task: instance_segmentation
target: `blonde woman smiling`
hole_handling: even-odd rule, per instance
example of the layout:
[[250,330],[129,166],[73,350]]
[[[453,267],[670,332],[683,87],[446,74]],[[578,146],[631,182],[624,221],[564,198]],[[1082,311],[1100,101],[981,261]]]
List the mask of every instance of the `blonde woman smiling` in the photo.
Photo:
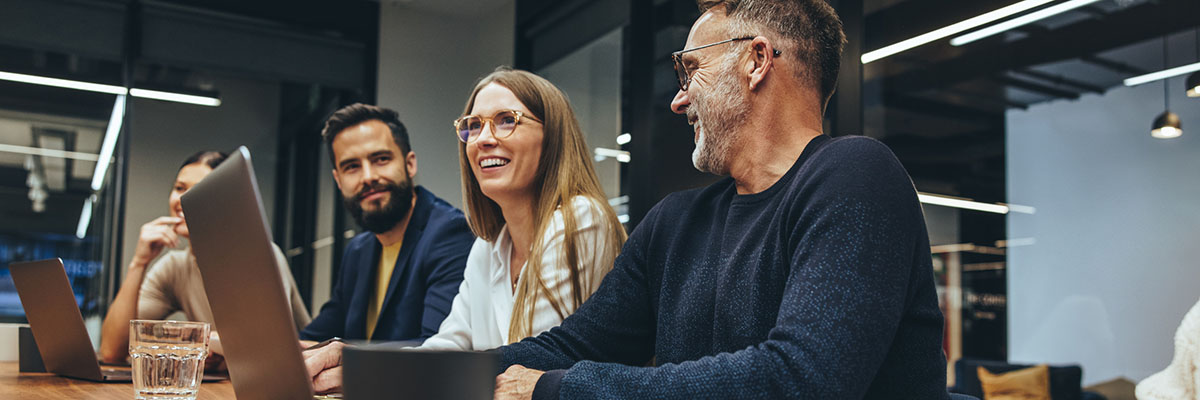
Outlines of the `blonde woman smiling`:
[[627,236],[601,190],[580,126],[564,94],[548,81],[529,72],[500,68],[477,83],[466,104],[463,116],[454,122],[460,150],[460,161],[468,220],[477,240],[471,250],[460,289],[449,314],[436,335],[426,340],[421,348],[444,349],[485,350],[512,343],[557,326],[593,293],[612,264]]

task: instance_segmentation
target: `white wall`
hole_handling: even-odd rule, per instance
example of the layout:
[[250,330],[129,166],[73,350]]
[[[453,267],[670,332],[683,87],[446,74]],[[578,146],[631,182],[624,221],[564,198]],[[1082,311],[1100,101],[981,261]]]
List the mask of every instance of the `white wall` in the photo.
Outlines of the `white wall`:
[[460,115],[475,82],[498,66],[512,64],[514,51],[515,9],[513,1],[492,9],[471,10],[470,14],[450,15],[410,8],[398,2],[385,2],[381,4],[378,81],[378,105],[396,110],[409,132],[411,144],[418,157],[417,183],[461,209],[461,185],[457,149],[458,143],[450,123]]
[[1007,113],[1007,166],[1009,202],[1036,207],[1036,214],[1008,214],[1009,239],[1034,238],[1036,244],[1009,248],[1009,347],[1011,360],[1083,364],[1085,384],[1122,376],[1139,380],[1165,367],[1173,356],[1173,334],[1186,311],[1200,298],[1200,246],[1196,245],[1200,216],[1200,99],[1185,98],[1182,77],[1169,80],[1172,110],[1182,116],[1184,137],[1164,141],[1148,136],[1152,120],[1163,111],[1162,83],[1113,89],[1102,96],[1086,96],[1076,101],[1059,101]]
[[190,155],[201,150],[231,151],[238,146],[245,145],[250,149],[268,220],[273,218],[280,91],[279,84],[237,79],[217,78],[214,83],[223,100],[220,107],[209,107],[137,98],[132,99],[129,126],[132,140],[128,157],[129,171],[124,220],[125,226],[121,269],[131,260],[142,225],[158,217],[168,215],[168,197],[180,164]]

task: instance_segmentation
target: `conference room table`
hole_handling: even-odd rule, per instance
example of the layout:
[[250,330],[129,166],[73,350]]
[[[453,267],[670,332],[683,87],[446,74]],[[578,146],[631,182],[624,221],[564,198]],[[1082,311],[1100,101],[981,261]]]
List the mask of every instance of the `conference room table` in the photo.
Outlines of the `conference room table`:
[[[127,400],[134,398],[133,383],[100,383],[61,377],[50,373],[19,373],[18,362],[0,362],[0,398],[5,399],[39,400],[82,399]],[[197,400],[212,400],[235,399],[234,390],[229,380],[215,382],[204,382],[200,386]]]

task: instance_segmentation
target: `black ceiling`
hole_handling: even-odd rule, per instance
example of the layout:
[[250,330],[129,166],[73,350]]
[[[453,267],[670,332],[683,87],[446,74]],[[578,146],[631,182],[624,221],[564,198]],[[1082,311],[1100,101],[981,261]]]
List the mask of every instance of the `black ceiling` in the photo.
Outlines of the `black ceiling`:
[[159,0],[163,2],[277,22],[286,26],[309,32],[330,34],[365,43],[374,43],[377,39],[379,2],[359,0],[222,0]]
[[[888,143],[909,170],[919,190],[1003,202],[1005,198],[1004,112],[1011,109],[1023,109],[1038,103],[1059,100],[1071,101],[1086,95],[1100,94],[1122,84],[1122,79],[1163,68],[1161,38],[1165,35],[1190,35],[1198,24],[1192,16],[1200,15],[1200,0],[1104,0],[993,37],[959,47],[950,46],[949,37],[864,66],[864,110],[867,134]],[[980,1],[908,0],[887,2],[865,17],[864,51],[873,50],[1016,2],[1012,1]]]

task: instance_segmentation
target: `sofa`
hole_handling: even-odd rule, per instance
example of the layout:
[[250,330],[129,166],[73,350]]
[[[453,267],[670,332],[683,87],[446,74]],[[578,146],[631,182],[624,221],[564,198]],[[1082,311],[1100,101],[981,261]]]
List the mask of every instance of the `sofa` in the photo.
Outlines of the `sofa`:
[[[963,358],[954,363],[955,385],[948,389],[952,393],[968,395],[984,399],[984,395],[981,383],[977,373],[977,367],[982,367],[994,374],[998,374],[1031,367],[1035,365],[1012,364],[1002,361],[997,361]],[[1107,400],[1103,395],[1082,390],[1082,369],[1079,365],[1049,366],[1050,394],[1052,400]]]

